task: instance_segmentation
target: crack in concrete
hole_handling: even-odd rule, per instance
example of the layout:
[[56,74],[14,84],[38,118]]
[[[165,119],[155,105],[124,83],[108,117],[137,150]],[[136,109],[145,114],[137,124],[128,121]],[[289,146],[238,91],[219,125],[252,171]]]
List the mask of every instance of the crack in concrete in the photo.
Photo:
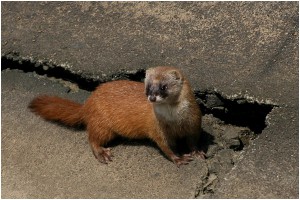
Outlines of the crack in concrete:
[[[260,103],[255,101],[250,103],[248,99],[239,97],[238,98],[230,99],[226,98],[216,91],[207,90],[205,91],[195,91],[195,96],[203,114],[212,114],[226,123],[238,126],[248,127],[257,134],[261,133],[266,126],[266,118],[268,114],[273,108],[278,106],[274,104]],[[18,69],[27,72],[34,72],[40,75],[45,75],[48,77],[52,77],[76,84],[81,89],[89,91],[93,91],[99,84],[110,81],[124,79],[142,82],[145,76],[145,69],[139,69],[131,71],[121,70],[108,76],[94,78],[88,77],[81,72],[79,73],[72,72],[63,65],[57,65],[50,61],[38,61],[33,59],[21,57],[18,52],[11,52],[1,56],[2,70],[8,69]]]
[[73,72],[64,65],[66,64],[58,65],[50,61],[45,60],[41,61],[42,60],[36,60],[32,58],[25,57],[21,57],[18,52],[11,52],[1,56],[2,67],[1,70],[10,69],[16,69],[21,70],[25,72],[34,72],[40,75],[45,75],[48,77],[53,77],[58,79],[62,79],[77,84],[79,88],[85,90],[89,91],[93,91],[99,84],[110,81],[115,80],[126,79],[136,81],[142,81],[144,77],[145,73],[145,69],[138,69],[133,71],[129,71],[121,70],[108,76],[103,75],[102,77],[94,77],[87,75],[82,72]]
[[278,106],[273,104],[259,103],[255,101],[250,103],[248,99],[239,97],[240,98],[230,99],[226,98],[217,92],[209,90],[204,91],[195,91],[195,95],[203,113],[208,114],[212,114],[223,121],[227,124],[230,124],[238,126],[247,127],[249,128],[257,134],[261,133],[267,125],[266,124],[266,118],[273,108]]

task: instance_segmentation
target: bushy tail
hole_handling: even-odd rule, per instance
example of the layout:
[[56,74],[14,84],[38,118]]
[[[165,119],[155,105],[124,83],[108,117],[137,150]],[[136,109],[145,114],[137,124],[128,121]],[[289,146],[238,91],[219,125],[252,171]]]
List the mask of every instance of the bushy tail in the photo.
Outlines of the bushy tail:
[[62,122],[64,124],[70,126],[78,125],[83,123],[82,109],[82,105],[78,103],[73,102],[69,100],[53,96],[41,96],[34,98],[28,106],[31,110],[33,112],[47,120],[56,121]]

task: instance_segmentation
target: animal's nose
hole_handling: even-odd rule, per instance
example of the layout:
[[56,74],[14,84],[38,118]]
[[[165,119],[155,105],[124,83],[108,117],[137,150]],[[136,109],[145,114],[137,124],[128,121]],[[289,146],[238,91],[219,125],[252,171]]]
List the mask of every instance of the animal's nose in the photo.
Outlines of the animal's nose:
[[156,101],[156,96],[154,95],[149,95],[148,98],[149,101],[154,102]]

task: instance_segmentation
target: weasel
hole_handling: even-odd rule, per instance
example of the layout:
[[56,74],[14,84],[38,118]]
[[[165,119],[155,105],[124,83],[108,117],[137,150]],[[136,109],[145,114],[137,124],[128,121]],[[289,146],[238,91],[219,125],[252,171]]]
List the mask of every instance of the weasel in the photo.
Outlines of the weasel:
[[[33,99],[29,105],[30,110],[47,120],[59,121],[67,125],[72,126],[78,124],[85,124],[88,132],[88,139],[93,153],[97,160],[103,163],[108,163],[111,159],[112,155],[109,148],[104,147],[107,143],[119,135],[127,138],[148,138],[154,141],[166,156],[178,166],[185,164],[192,160],[194,155],[204,158],[204,153],[196,148],[196,144],[199,138],[201,129],[201,113],[196,101],[190,85],[188,81],[179,69],[172,67],[156,67],[146,70],[146,74],[145,83],[123,80],[108,82],[100,85],[96,89],[86,101],[83,105],[68,100],[53,96],[40,96]],[[175,144],[176,138],[187,138],[187,143],[191,153],[178,156],[172,151],[170,147]]]

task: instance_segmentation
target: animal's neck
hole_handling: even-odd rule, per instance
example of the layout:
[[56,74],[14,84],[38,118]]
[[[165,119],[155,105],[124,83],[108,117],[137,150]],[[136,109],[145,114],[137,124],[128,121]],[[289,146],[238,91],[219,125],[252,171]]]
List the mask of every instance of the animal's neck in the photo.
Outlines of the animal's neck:
[[190,98],[192,91],[191,91],[189,83],[185,81],[184,85],[178,98],[175,103],[171,104],[154,104],[153,106],[155,114],[159,119],[165,120],[171,122],[171,121],[175,122],[179,122],[179,123],[184,119],[190,114],[189,110],[191,106],[192,102],[190,102]]
[[157,117],[167,121],[176,121],[181,120],[184,116],[185,118],[185,114],[188,109],[189,103],[187,100],[183,100],[177,104],[157,104],[152,107],[154,107],[154,111]]

